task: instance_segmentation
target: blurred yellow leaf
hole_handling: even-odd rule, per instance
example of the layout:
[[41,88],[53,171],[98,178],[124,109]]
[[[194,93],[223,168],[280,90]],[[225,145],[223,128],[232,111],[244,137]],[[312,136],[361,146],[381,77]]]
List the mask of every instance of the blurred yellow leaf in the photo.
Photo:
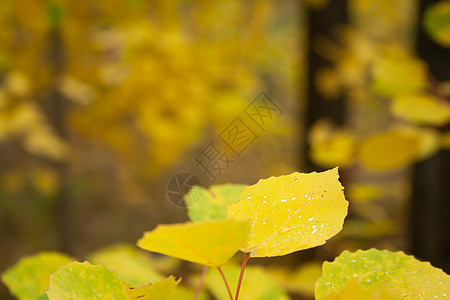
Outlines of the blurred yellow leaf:
[[353,160],[355,149],[355,142],[353,137],[346,131],[342,129],[335,129],[332,124],[326,120],[320,120],[314,124],[311,129],[308,137],[310,144],[310,155],[313,162],[321,166],[329,168],[338,165],[342,167],[347,166],[353,162]]
[[5,85],[5,89],[12,95],[22,97],[28,95],[30,91],[30,84],[28,79],[25,74],[24,74],[17,72],[13,72],[9,73],[6,79]]
[[343,221],[347,213],[348,202],[344,199],[343,188],[338,179],[338,168],[319,173],[294,173],[284,176],[262,179],[254,185],[246,187],[239,197],[240,201],[236,204],[228,204],[229,218],[237,220],[251,220],[251,231],[245,244],[241,249],[244,253],[249,253],[251,257],[278,256],[321,245],[328,239],[337,234],[342,228]]
[[418,151],[419,142],[417,137],[398,131],[389,131],[391,132],[380,133],[372,135],[365,139],[362,143],[359,150],[359,158],[366,167],[376,170],[381,170],[392,169],[404,166],[413,162],[417,155]]
[[427,84],[427,65],[422,61],[409,55],[405,52],[393,50],[392,52],[376,60],[375,61],[373,67],[373,76],[372,89],[379,95],[387,97],[391,97],[399,94],[416,92],[425,88]]
[[114,245],[91,254],[87,260],[93,264],[103,264],[110,270],[114,271],[127,285],[136,286],[160,280],[164,278],[164,276],[160,274],[155,270],[151,259],[146,254],[148,253],[141,253],[142,250],[137,249],[135,246],[123,244],[124,245]]
[[179,283],[181,280],[181,278],[177,280],[172,276],[171,276],[163,280],[145,285],[134,288],[128,288],[127,293],[130,300],[155,300],[153,299],[161,300],[168,299],[170,295]]
[[339,96],[340,92],[341,84],[337,72],[330,68],[322,68],[316,72],[314,80],[318,91],[325,97],[331,99],[335,99]]
[[3,273],[1,278],[12,294],[20,300],[36,300],[43,299],[45,296],[44,290],[48,288],[50,277],[51,274],[57,271],[61,267],[71,263],[72,259],[63,254],[55,252],[42,252],[33,256],[22,258],[18,263],[11,267]]
[[191,222],[179,224],[164,225],[160,225],[152,231],[146,232],[137,244],[140,248],[150,251],[172,256],[178,258],[192,262],[215,267],[219,267],[231,258],[242,246],[247,238],[249,231],[249,224],[245,220],[244,222],[232,220],[221,220],[217,221],[211,221]]
[[394,115],[404,120],[420,124],[426,124],[440,126],[450,122],[450,104],[445,100],[439,99],[427,94],[402,94],[394,97],[391,107],[391,110]]
[[276,267],[278,268],[269,268],[267,272],[274,280],[288,291],[294,293],[298,293],[307,296],[314,297],[314,291],[315,283],[322,273],[322,262],[311,261],[309,262],[303,263],[300,267],[294,270],[290,270],[286,268]]
[[423,23],[424,28],[434,41],[445,47],[450,47],[450,1],[440,1],[429,6],[426,10],[424,14]]
[[366,202],[379,197],[383,195],[383,188],[380,186],[364,184],[354,184],[347,187],[347,196],[350,201],[362,202]]

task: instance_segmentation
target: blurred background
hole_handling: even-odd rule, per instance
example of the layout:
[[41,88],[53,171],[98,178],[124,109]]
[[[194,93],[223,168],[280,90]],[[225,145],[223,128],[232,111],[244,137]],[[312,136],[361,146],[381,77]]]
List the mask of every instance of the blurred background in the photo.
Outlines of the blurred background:
[[[450,1],[412,0],[303,0],[199,1],[107,0],[90,1],[56,0],[1,0],[0,9],[0,273],[26,255],[43,250],[57,250],[82,259],[95,250],[117,243],[134,243],[146,231],[159,224],[187,221],[186,208],[168,199],[168,184],[173,176],[182,172],[194,173],[204,186],[229,182],[252,185],[260,178],[295,172],[319,171],[338,166],[350,207],[343,231],[324,246],[278,258],[264,260],[269,265],[294,266],[316,261],[331,260],[344,250],[376,248],[405,251],[450,273],[449,201],[450,179]],[[310,299],[311,286],[292,292],[299,299]],[[6,287],[0,284],[0,299],[10,299]]]

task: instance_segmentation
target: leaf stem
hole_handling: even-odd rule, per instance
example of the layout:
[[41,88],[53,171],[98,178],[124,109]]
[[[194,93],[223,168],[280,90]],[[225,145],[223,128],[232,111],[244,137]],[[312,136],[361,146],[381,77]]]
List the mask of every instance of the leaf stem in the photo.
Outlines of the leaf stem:
[[222,267],[217,267],[217,268],[221,275],[225,283],[230,299],[231,300],[233,300],[232,294],[227,281],[223,272],[221,268]]
[[202,270],[201,276],[195,292],[194,300],[197,300],[199,296],[204,280],[209,266],[205,265]]
[[245,268],[248,260],[249,260],[251,254],[247,253],[244,258],[243,260],[241,269],[238,283],[236,291],[235,300],[238,300],[238,298],[242,281],[244,273]]

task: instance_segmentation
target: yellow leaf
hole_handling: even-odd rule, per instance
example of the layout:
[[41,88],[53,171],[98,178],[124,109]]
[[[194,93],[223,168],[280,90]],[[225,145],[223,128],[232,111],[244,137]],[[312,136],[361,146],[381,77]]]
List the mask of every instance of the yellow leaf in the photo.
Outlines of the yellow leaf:
[[446,124],[450,121],[450,106],[448,102],[426,94],[401,94],[393,99],[391,110],[393,114],[401,119],[420,124],[427,124],[439,126]]
[[371,250],[359,250],[354,253],[347,251],[342,252],[333,262],[324,262],[322,270],[322,277],[316,282],[315,291],[316,299],[418,299],[447,299],[449,294],[450,277],[441,270],[434,267],[429,263],[416,260],[413,256],[406,255],[402,252],[392,252],[385,250],[369,249]]
[[218,221],[203,221],[194,223],[190,222],[180,224],[160,225],[152,231],[145,233],[143,237],[139,240],[137,245],[143,249],[171,256],[192,262],[215,267],[219,267],[231,258],[243,245],[249,233],[249,223],[232,220],[220,220]]
[[371,135],[367,139],[363,141],[360,147],[359,158],[366,167],[377,170],[393,169],[396,168],[401,167],[413,162],[418,152],[419,146],[419,142],[417,137],[398,131],[392,131],[388,132]]
[[306,174],[296,172],[289,175],[261,179],[256,185],[245,187],[239,198],[241,200],[236,204],[230,204],[228,208],[229,218],[239,220],[251,220],[251,230],[245,245],[240,249],[244,252],[249,253],[251,257],[261,257],[285,255],[297,251],[310,248],[324,244],[326,240],[337,234],[342,228],[343,221],[347,213],[348,203],[345,199],[342,186],[339,181],[338,168],[319,173],[314,172]]
[[386,55],[375,61],[373,68],[373,76],[372,89],[381,96],[390,97],[403,93],[411,93],[425,88],[427,84],[427,68],[424,62],[416,58],[409,55],[405,52],[396,49],[392,50]]
[[149,256],[149,253],[143,251],[135,247],[134,245],[121,244],[119,245],[114,245],[91,254],[87,260],[93,264],[103,264],[109,269],[115,272],[121,280],[123,280],[127,285],[136,286],[163,279],[165,276],[158,273],[155,269],[152,261]]
[[130,300],[163,300],[168,298],[172,292],[174,290],[181,280],[181,278],[177,280],[172,276],[158,282],[152,283],[134,288],[128,288],[127,291]]
[[326,168],[338,165],[342,167],[351,164],[353,160],[355,148],[355,142],[353,137],[345,130],[335,128],[328,120],[320,120],[314,124],[310,131],[308,138],[311,146],[310,155],[313,162]]

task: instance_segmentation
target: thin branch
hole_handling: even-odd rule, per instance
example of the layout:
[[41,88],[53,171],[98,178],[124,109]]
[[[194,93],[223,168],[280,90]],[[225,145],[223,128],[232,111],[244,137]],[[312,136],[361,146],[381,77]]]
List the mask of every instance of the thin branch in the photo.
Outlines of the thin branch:
[[221,275],[225,283],[230,299],[231,300],[233,300],[232,294],[227,281],[225,276],[221,268],[219,267],[217,268]]
[[250,258],[250,254],[248,253],[247,253],[244,258],[242,264],[241,270],[237,287],[235,298],[235,300],[238,300],[238,298],[242,281],[244,273],[245,268],[248,260]]
[[195,294],[194,300],[197,300],[199,296],[204,280],[208,269],[208,266],[205,265],[202,270],[201,277],[200,276],[199,282],[196,289]]

